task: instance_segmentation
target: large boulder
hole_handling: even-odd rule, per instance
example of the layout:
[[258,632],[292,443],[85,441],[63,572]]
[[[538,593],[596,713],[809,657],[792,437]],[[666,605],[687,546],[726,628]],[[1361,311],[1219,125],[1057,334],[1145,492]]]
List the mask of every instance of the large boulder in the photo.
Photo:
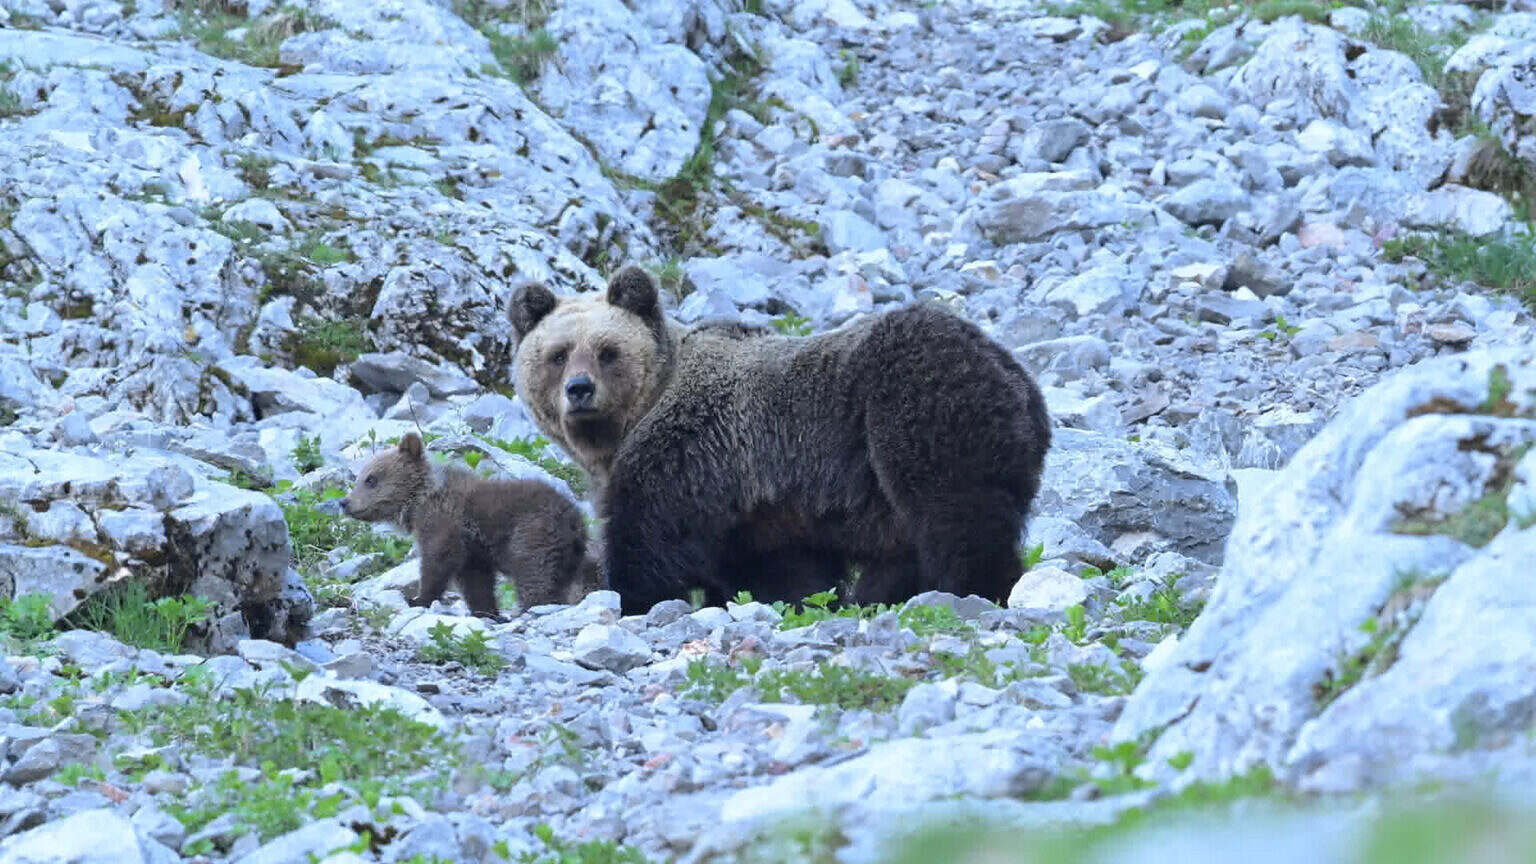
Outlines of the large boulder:
[[[1080,430],[1063,428],[1055,430],[1034,512],[1046,516],[1059,517],[1076,524],[1112,548],[1139,558],[1139,552],[1166,549],[1218,564],[1223,543],[1234,520],[1235,504],[1223,477],[1186,460],[1178,453],[1151,443],[1133,445],[1117,437]],[[1158,549],[1137,550],[1143,542]]]
[[549,20],[548,28],[558,41],[558,55],[542,75],[538,92],[544,105],[570,128],[590,141],[606,163],[625,173],[655,182],[675,175],[697,148],[711,97],[711,85],[705,63],[684,45],[667,41],[667,34],[651,28],[643,17],[616,0],[577,0],[562,4]]
[[1536,45],[1527,42],[1496,66],[1483,73],[1479,78],[1472,97],[1472,107],[1477,114],[1498,136],[1503,147],[1527,165],[1536,170]]
[[1517,356],[1485,352],[1431,360],[1403,370],[1356,398],[1278,474],[1258,480],[1243,503],[1212,599],[1186,635],[1132,696],[1114,731],[1118,739],[1156,734],[1149,765],[1184,752],[1192,754],[1191,770],[1204,777],[1235,775],[1263,762],[1289,782],[1309,789],[1348,789],[1465,767],[1527,734],[1536,715],[1536,583],[1530,577],[1536,539],[1536,354],[1527,347]]
[[0,842],[0,860],[17,864],[171,864],[181,859],[176,853],[148,836],[148,832],[135,826],[127,817],[112,809],[103,807],[99,809],[82,810],[67,817],[49,822]]
[[291,557],[287,529],[281,509],[269,496],[208,479],[208,467],[169,452],[140,449],[116,454],[32,449],[0,453],[0,501],[8,505],[0,516],[0,588],[0,595],[10,600],[30,593],[47,595],[54,618],[66,616],[90,596],[128,577],[144,583],[152,593],[192,593],[214,602],[225,614],[243,613],[255,635],[287,638],[291,617],[273,604],[304,607],[307,599],[285,595]]

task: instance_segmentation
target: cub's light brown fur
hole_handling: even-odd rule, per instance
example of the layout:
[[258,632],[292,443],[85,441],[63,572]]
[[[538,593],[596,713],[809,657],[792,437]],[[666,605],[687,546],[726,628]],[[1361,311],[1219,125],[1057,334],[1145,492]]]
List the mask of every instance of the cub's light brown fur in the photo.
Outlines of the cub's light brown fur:
[[426,458],[420,437],[408,433],[395,449],[375,455],[360,473],[355,488],[343,502],[343,512],[360,520],[391,523],[414,534],[421,550],[421,579],[413,605],[424,606],[440,598],[451,580],[457,583],[473,613],[494,616],[498,613],[494,585],[498,570],[514,579],[521,608],[552,603],[573,603],[598,586],[597,564],[588,557],[585,523],[577,507],[551,486],[534,480],[495,480],[483,478],[457,466],[435,465]]

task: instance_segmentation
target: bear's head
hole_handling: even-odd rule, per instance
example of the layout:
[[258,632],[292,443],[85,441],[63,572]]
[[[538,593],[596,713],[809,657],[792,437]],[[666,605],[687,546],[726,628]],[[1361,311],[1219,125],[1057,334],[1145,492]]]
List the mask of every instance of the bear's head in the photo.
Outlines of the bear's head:
[[541,428],[590,471],[607,463],[628,431],[652,408],[666,386],[672,370],[675,341],[661,310],[657,288],[651,277],[638,267],[628,266],[613,275],[605,293],[559,298],[540,283],[523,284],[515,292],[508,310],[516,338],[515,387]]
[[353,518],[373,522],[389,521],[404,525],[406,510],[416,502],[429,483],[431,468],[424,452],[422,439],[413,432],[403,437],[396,448],[375,455],[362,469],[353,490],[342,502],[342,511]]

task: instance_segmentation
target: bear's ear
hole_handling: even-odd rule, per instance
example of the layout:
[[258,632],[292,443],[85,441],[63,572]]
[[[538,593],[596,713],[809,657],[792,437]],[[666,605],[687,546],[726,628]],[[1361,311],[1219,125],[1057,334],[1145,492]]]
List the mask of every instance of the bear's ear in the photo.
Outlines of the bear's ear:
[[610,280],[607,291],[607,302],[611,305],[624,309],[648,321],[659,319],[660,311],[657,287],[649,275],[638,266],[629,265],[617,272]]
[[412,432],[402,436],[398,446],[398,452],[403,456],[409,459],[418,461],[422,459],[424,453],[422,440],[416,433]]
[[507,311],[509,319],[519,340],[525,336],[547,315],[556,307],[556,298],[546,286],[537,282],[528,282],[516,287]]

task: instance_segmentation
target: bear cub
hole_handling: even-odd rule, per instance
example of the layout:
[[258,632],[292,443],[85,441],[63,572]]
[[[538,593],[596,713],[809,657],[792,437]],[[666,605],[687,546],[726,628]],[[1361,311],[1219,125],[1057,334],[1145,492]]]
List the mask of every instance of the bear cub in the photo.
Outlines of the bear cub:
[[575,504],[549,485],[533,480],[486,479],[458,466],[433,464],[425,455],[421,438],[414,433],[403,436],[396,449],[375,455],[361,471],[354,489],[341,503],[345,514],[364,521],[392,523],[415,536],[421,555],[419,590],[411,605],[427,606],[441,597],[450,582],[456,582],[471,610],[478,616],[499,617],[494,586],[498,570],[514,580],[519,604],[525,610],[536,605],[577,602],[589,591],[600,587],[597,565],[587,554],[587,534],[583,517]]

